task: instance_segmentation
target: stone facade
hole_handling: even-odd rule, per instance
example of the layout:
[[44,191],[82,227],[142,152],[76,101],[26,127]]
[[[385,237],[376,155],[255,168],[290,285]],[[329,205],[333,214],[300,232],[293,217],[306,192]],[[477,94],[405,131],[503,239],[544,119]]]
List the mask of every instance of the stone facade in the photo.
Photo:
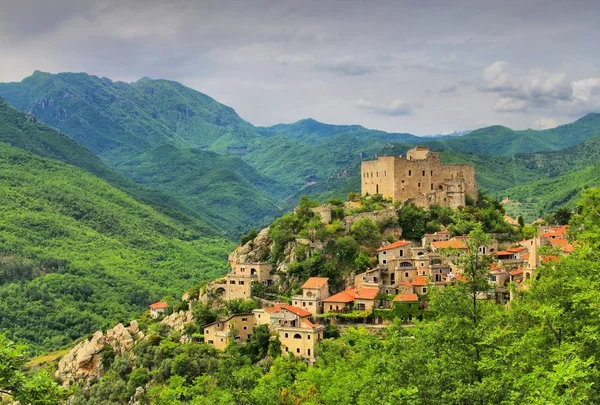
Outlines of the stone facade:
[[362,194],[380,194],[395,201],[411,202],[419,206],[426,207],[435,204],[445,207],[457,208],[465,205],[467,195],[476,202],[478,192],[475,177],[474,166],[462,164],[442,164],[438,153],[431,152],[428,147],[419,146],[408,151],[406,158],[399,156],[384,156],[372,161],[363,161],[361,165],[361,184]]
[[254,326],[254,313],[249,313],[247,314],[241,314],[230,316],[229,318],[206,325],[203,327],[204,331],[204,337],[205,343],[210,344],[218,350],[224,350],[232,340],[239,342],[244,342],[251,336]]

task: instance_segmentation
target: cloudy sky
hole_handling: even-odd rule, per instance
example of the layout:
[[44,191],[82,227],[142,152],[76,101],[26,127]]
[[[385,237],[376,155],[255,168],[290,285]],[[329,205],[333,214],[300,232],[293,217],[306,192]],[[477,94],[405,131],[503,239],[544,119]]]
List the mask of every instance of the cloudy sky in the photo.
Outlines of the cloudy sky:
[[176,80],[233,107],[242,117],[256,125],[270,125],[310,117],[328,123],[359,124],[372,128],[425,135],[502,124],[515,128],[550,127],[576,119],[589,111],[600,111],[600,1],[506,0],[447,0],[433,1],[273,0],[165,1],[143,0],[0,0],[0,81],[19,81],[37,69],[50,72],[79,71],[130,82],[145,76]]

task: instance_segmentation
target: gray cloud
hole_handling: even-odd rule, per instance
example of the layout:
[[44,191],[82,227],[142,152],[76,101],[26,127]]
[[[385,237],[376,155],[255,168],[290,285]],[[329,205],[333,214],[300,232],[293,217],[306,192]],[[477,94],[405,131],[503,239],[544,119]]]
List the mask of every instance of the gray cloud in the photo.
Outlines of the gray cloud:
[[357,100],[356,105],[359,109],[362,109],[378,115],[395,117],[398,116],[407,116],[414,115],[415,113],[413,106],[408,102],[396,99],[387,104],[375,103],[362,99]]
[[351,59],[341,59],[328,64],[315,64],[313,67],[314,70],[324,72],[329,72],[339,76],[360,76],[370,74],[385,69],[385,66],[376,64],[359,63]]
[[[596,1],[514,0],[493,3],[474,0],[402,2],[391,0],[368,2],[357,0],[281,0],[248,0],[241,2],[222,0],[104,0],[92,1],[70,0],[0,0],[0,81],[20,80],[37,69],[51,72],[83,71],[117,80],[132,81],[144,76],[177,80],[235,108],[247,121],[264,126],[309,117],[332,123],[354,123],[395,132],[440,133],[452,129],[469,129],[488,122],[518,127],[528,126],[544,108],[559,124],[599,107],[596,78],[600,67],[600,54],[594,51],[599,34],[600,6]],[[464,91],[467,82],[477,82],[477,91]],[[398,94],[410,102],[396,100]],[[357,107],[356,100],[363,97],[363,102]]]
[[458,85],[455,83],[447,86],[442,87],[437,91],[442,94],[454,93],[458,91]]
[[508,62],[497,61],[487,67],[483,72],[480,83],[477,88],[482,92],[498,93],[499,97],[493,109],[498,112],[525,112],[542,109],[555,108],[563,109],[564,112],[582,111],[590,111],[600,106],[600,78],[591,78],[574,81],[568,81],[566,73],[550,73],[540,69],[533,69],[522,77],[516,77],[510,73]]

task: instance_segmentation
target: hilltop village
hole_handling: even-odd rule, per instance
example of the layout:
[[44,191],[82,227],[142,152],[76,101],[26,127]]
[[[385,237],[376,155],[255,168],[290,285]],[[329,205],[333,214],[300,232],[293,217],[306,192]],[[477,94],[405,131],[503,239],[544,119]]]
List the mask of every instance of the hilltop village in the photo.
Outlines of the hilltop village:
[[[477,299],[505,305],[535,277],[539,266],[572,252],[567,226],[537,225],[530,233],[504,214],[500,204],[478,193],[474,170],[471,166],[442,164],[438,155],[423,146],[408,151],[406,157],[379,157],[375,160],[363,162],[361,173],[362,193],[349,193],[348,201],[332,200],[323,205],[303,198],[296,210],[276,220],[270,227],[246,236],[229,257],[230,272],[223,277],[197,287],[186,293],[180,303],[157,302],[149,306],[148,316],[156,327],[144,332],[135,320],[128,327],[121,324],[103,334],[101,330],[74,348],[59,361],[56,375],[65,385],[99,378],[104,374],[103,355],[107,347],[120,356],[139,342],[159,340],[165,337],[181,343],[204,343],[221,352],[233,344],[242,346],[267,332],[280,354],[291,354],[312,364],[318,355],[317,344],[325,338],[338,336],[343,328],[360,325],[373,333],[380,333],[385,326],[397,321],[409,327],[415,320],[427,319],[431,292],[471,280],[462,260],[470,255],[477,255],[486,266],[484,270],[490,288],[477,294]],[[468,232],[482,224],[488,227],[483,244],[477,244]],[[208,323],[194,318],[199,307],[213,314]]]
[[[568,254],[574,249],[567,240],[567,226],[539,226],[537,235],[529,239],[514,241],[503,240],[503,235],[490,234],[486,245],[474,247],[468,235],[454,235],[448,229],[424,234],[419,242],[402,239],[402,229],[392,228],[389,239],[376,249],[376,256],[371,258],[375,264],[361,273],[348,275],[344,280],[344,285],[333,287],[328,277],[309,277],[303,280],[299,291],[286,301],[260,294],[262,307],[247,313],[233,315],[203,326],[203,341],[219,349],[225,349],[230,342],[242,343],[250,337],[255,327],[265,324],[280,341],[282,353],[291,353],[310,362],[315,361],[315,345],[322,339],[325,326],[331,324],[360,324],[376,328],[389,323],[396,317],[409,324],[414,318],[422,319],[427,309],[428,293],[432,290],[468,280],[460,263],[460,257],[475,248],[489,260],[489,291],[479,294],[478,298],[506,304],[515,290],[526,288],[528,280],[534,277],[541,260],[551,261],[558,255]],[[478,196],[473,166],[441,164],[438,154],[423,146],[408,150],[407,157],[380,157],[376,160],[363,162],[361,173],[363,197],[380,194],[386,201],[408,203],[427,208],[435,205],[451,208],[459,208],[476,201]],[[260,240],[268,239],[268,228],[230,255],[231,273],[208,284],[198,298],[207,304],[258,297],[253,292],[280,286],[286,276],[286,263],[276,268],[272,262],[255,260]],[[382,221],[395,213],[393,205],[380,210],[345,217],[345,226],[349,228],[363,217]],[[331,226],[336,210],[330,204],[310,208],[312,212],[324,225]],[[300,239],[293,242],[316,250],[315,242]],[[357,207],[353,202],[347,202],[344,208]],[[550,252],[541,256],[540,249]]]

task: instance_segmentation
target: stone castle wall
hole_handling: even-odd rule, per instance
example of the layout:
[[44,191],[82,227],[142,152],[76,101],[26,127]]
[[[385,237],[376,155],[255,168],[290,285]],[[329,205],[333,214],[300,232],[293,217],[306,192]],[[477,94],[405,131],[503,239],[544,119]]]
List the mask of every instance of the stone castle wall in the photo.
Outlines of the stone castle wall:
[[401,156],[391,157],[380,157],[376,160],[361,162],[361,181],[363,194],[381,194],[385,197],[390,197],[395,201],[410,201],[417,205],[427,207],[433,204],[454,208],[465,205],[465,196],[470,196],[473,200],[477,200],[477,188],[473,166],[461,164],[442,164],[438,153],[431,152],[428,148],[418,147],[407,152],[407,159]]

